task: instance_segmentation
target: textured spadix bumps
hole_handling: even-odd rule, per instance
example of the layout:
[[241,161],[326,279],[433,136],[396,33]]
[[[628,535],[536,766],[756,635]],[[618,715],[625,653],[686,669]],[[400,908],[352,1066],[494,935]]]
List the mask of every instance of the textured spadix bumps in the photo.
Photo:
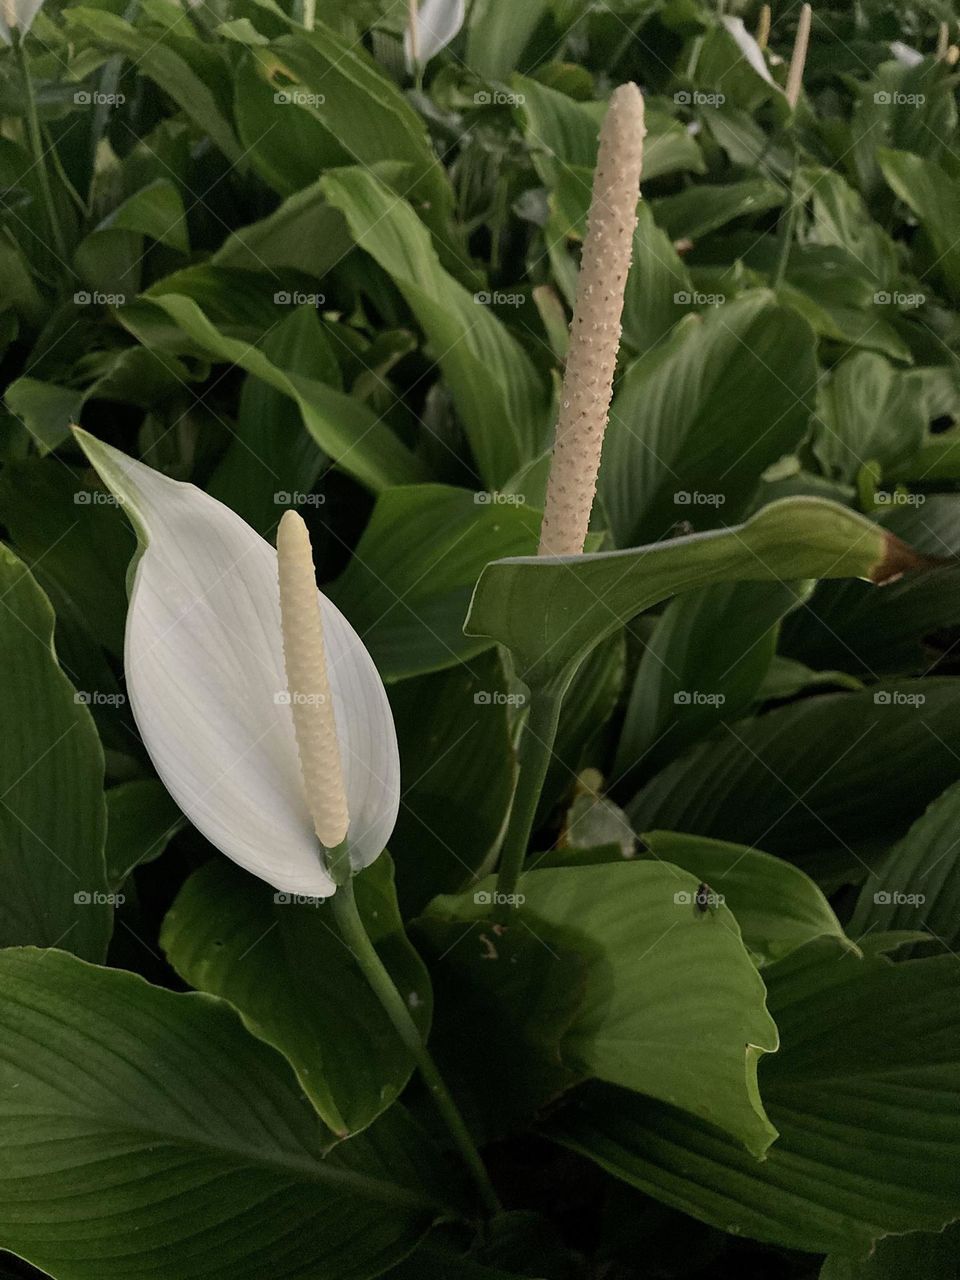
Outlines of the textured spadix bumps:
[[301,516],[288,510],[281,519],[277,537],[277,552],[284,655],[289,694],[306,796],[319,841],[329,849],[337,847],[346,837],[349,820],[338,737],[326,659],[322,617],[318,602],[309,532]]
[[[340,846],[355,871],[377,859],[391,836],[399,804],[399,758],[393,719],[381,679],[365,646],[339,610],[310,583],[297,589],[304,612],[312,604],[322,628],[325,682],[305,689],[307,696],[323,692],[342,771],[341,799],[331,803],[329,776],[308,799],[294,727],[295,690],[291,690],[284,662],[277,552],[233,511],[192,485],[176,482],[78,430],[77,440],[136,528],[141,548],[132,566],[124,658],[128,693],[139,732],[162,781],[193,824],[225,855],[281,892],[327,897],[336,891],[325,848]],[[345,838],[340,839],[344,806],[347,818]],[[323,822],[314,821],[317,807],[325,810]]]
[[626,280],[630,265],[645,134],[643,97],[635,85],[628,82],[614,91],[602,126],[587,229],[584,243],[539,549],[541,555],[575,555],[583,551],[594,495],[621,333],[621,318]]

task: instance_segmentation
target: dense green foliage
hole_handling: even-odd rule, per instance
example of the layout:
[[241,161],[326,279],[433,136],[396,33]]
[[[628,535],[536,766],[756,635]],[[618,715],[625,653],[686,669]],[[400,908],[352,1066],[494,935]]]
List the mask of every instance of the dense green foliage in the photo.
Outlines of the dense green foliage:
[[[473,0],[454,39],[413,73],[404,61],[402,0],[137,2],[50,3],[22,42],[0,48],[0,526],[0,1237],[4,1274],[60,1279],[710,1280],[716,1276],[942,1280],[960,1275],[960,922],[960,165],[954,56],[936,41],[960,35],[947,0],[819,5],[797,109],[783,95],[799,5],[774,4],[768,48],[754,41],[760,5],[679,0]],[[223,858],[186,822],[153,771],[130,711],[122,660],[132,527],[70,433],[70,423],[227,504],[270,541],[289,506],[309,521],[323,589],[360,633],[387,684],[400,742],[404,793],[389,852],[357,877],[359,911],[480,1146],[506,1211],[484,1222],[411,1060],[339,939],[328,903],[294,903]],[[587,554],[575,561],[534,561],[600,123],[612,87],[631,79],[645,92],[648,137],[617,376]],[[516,786],[529,701],[555,733],[513,922],[495,924],[497,862]]]

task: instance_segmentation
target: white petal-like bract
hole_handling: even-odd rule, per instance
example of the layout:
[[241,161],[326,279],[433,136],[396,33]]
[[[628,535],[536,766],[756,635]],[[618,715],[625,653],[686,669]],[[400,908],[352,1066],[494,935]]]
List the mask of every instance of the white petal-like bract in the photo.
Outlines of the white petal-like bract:
[[410,70],[418,63],[423,65],[450,43],[460,31],[465,19],[465,0],[424,0],[417,13],[415,40],[410,26],[405,30],[404,47],[407,65]]
[[8,45],[12,45],[14,31],[23,36],[29,31],[37,14],[42,6],[44,0],[0,0],[0,39]]
[[[137,529],[142,551],[133,565],[124,657],[128,692],[141,737],[162,781],[192,823],[224,854],[283,893],[328,897],[336,888],[326,869],[304,793],[283,660],[276,550],[233,511],[191,484],[175,481],[78,430],[78,441]],[[354,870],[369,864],[382,852],[394,827],[399,804],[399,757],[393,717],[380,676],[362,641],[335,605],[318,591],[349,812],[347,845]]]

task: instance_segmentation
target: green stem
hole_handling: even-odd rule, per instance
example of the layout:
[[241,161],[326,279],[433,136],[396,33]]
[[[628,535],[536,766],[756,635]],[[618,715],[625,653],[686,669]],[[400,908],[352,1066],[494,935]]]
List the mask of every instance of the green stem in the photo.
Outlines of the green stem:
[[495,918],[502,923],[507,922],[516,903],[516,894],[536,812],[555,741],[562,697],[562,693],[554,689],[539,688],[532,691],[528,716],[522,735],[519,753],[519,775],[501,855],[496,891]]
[[779,252],[772,283],[774,289],[779,289],[784,281],[799,214],[799,201],[797,197],[797,172],[799,165],[799,151],[795,145],[791,172],[786,213],[781,222]]
[[56,210],[45,161],[45,150],[37,112],[32,79],[22,34],[18,32],[14,34],[14,44],[23,82],[27,129],[37,171],[50,232],[62,265],[68,267],[66,243]]
[[485,1208],[492,1214],[500,1213],[501,1207],[478,1151],[456,1104],[450,1094],[427,1048],[403,998],[397,989],[371,941],[358,911],[351,879],[347,879],[337,890],[332,899],[333,911],[342,935],[370,986],[405,1046],[411,1054],[432,1097],[453,1139],[472,1175]]

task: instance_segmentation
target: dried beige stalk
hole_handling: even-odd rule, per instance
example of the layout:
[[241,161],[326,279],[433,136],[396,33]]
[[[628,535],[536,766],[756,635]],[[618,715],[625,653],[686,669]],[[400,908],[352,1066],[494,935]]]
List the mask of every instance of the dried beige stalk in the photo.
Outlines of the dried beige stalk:
[[759,16],[755,39],[758,45],[762,49],[766,49],[769,39],[771,24],[771,6],[766,3],[762,5]]
[[601,130],[587,230],[583,250],[539,549],[541,555],[579,554],[583,550],[594,496],[620,338],[624,290],[630,265],[645,134],[643,97],[634,83],[626,83],[614,90]]
[[812,6],[806,2],[801,8],[788,75],[785,93],[791,109],[796,108],[800,95],[809,42],[812,19]]

